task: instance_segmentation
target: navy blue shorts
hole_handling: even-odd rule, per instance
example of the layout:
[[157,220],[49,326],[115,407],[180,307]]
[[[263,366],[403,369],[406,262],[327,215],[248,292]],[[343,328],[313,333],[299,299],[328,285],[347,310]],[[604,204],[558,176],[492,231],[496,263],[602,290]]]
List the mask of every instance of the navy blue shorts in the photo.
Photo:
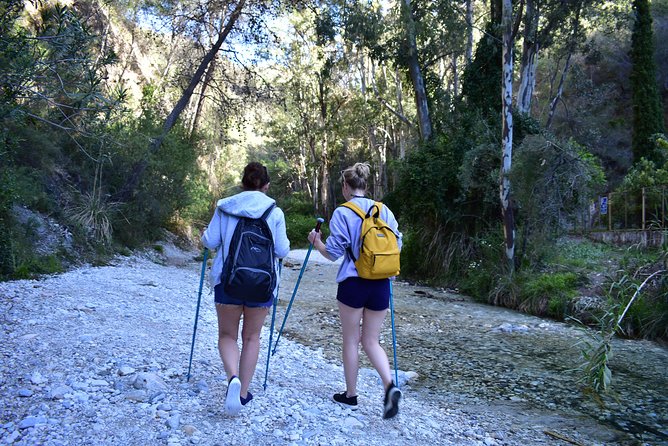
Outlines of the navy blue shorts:
[[373,280],[365,279],[358,277],[350,277],[339,283],[337,294],[337,300],[342,303],[353,308],[366,308],[373,311],[381,311],[389,308],[390,285],[389,279]]
[[224,286],[223,283],[220,283],[214,287],[214,299],[216,304],[242,305],[246,307],[252,308],[271,307],[273,303],[273,298],[271,298],[266,302],[254,302],[237,299],[226,294],[224,290]]

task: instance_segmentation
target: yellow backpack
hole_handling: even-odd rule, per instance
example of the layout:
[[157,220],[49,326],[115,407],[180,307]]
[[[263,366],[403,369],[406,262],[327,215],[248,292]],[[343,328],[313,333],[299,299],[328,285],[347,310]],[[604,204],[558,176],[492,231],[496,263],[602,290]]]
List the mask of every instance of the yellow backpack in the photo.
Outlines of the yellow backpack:
[[362,219],[361,234],[361,245],[359,258],[355,259],[352,250],[348,248],[349,254],[353,260],[359,276],[366,279],[383,279],[396,276],[400,273],[400,253],[396,233],[379,217],[383,204],[379,202],[375,202],[366,214],[354,202],[347,202],[341,205],[352,210]]

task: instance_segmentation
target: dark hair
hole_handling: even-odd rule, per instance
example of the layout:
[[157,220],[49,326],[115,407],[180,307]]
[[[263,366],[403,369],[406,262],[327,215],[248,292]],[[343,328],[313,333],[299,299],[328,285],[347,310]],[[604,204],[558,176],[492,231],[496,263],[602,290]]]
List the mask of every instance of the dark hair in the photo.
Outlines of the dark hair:
[[251,162],[244,168],[244,172],[242,180],[242,186],[245,191],[256,191],[260,189],[270,182],[268,172],[266,167],[260,163],[256,162]]
[[342,171],[341,173],[343,181],[348,184],[350,188],[357,190],[367,190],[367,179],[370,174],[370,166],[368,162],[360,163],[358,162]]

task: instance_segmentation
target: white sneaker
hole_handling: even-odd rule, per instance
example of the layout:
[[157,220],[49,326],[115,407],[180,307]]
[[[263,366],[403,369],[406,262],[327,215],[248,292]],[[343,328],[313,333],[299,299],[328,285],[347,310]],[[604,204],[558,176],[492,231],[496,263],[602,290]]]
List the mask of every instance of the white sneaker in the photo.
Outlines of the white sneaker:
[[242,407],[240,399],[240,392],[241,384],[239,379],[234,375],[228,384],[228,386],[225,401],[224,409],[226,413],[233,416],[238,414]]

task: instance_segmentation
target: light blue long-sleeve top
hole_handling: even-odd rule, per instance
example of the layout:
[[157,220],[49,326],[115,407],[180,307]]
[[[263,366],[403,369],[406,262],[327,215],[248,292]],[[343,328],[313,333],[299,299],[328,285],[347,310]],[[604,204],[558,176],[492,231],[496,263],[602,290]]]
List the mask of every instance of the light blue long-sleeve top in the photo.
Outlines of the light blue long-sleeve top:
[[[216,256],[213,262],[210,274],[210,280],[212,288],[221,282],[221,277],[224,261],[228,254],[230,242],[240,217],[260,218],[267,209],[276,202],[261,191],[245,191],[235,195],[219,200],[213,216],[207,228],[202,237],[202,242],[204,246],[212,250],[217,250]],[[279,208],[275,206],[267,218],[268,225],[272,232],[274,243],[274,252],[277,260],[275,267],[278,272],[278,260],[284,257],[289,253],[290,245],[286,232],[286,226],[284,212]],[[278,273],[276,278],[280,279]]]
[[[340,282],[350,277],[359,277],[355,267],[353,259],[345,252],[350,245],[355,258],[358,258],[361,246],[361,228],[362,220],[359,215],[352,210],[345,207],[337,207],[335,210],[329,223],[330,234],[325,241],[326,251],[334,261],[343,256],[344,256],[335,281]],[[398,223],[393,213],[387,206],[383,205],[380,216],[381,219],[386,222],[397,236],[399,246],[400,250],[402,246],[402,234],[398,229]],[[366,213],[374,203],[374,200],[360,197],[354,197],[350,201],[354,202],[358,207]]]

